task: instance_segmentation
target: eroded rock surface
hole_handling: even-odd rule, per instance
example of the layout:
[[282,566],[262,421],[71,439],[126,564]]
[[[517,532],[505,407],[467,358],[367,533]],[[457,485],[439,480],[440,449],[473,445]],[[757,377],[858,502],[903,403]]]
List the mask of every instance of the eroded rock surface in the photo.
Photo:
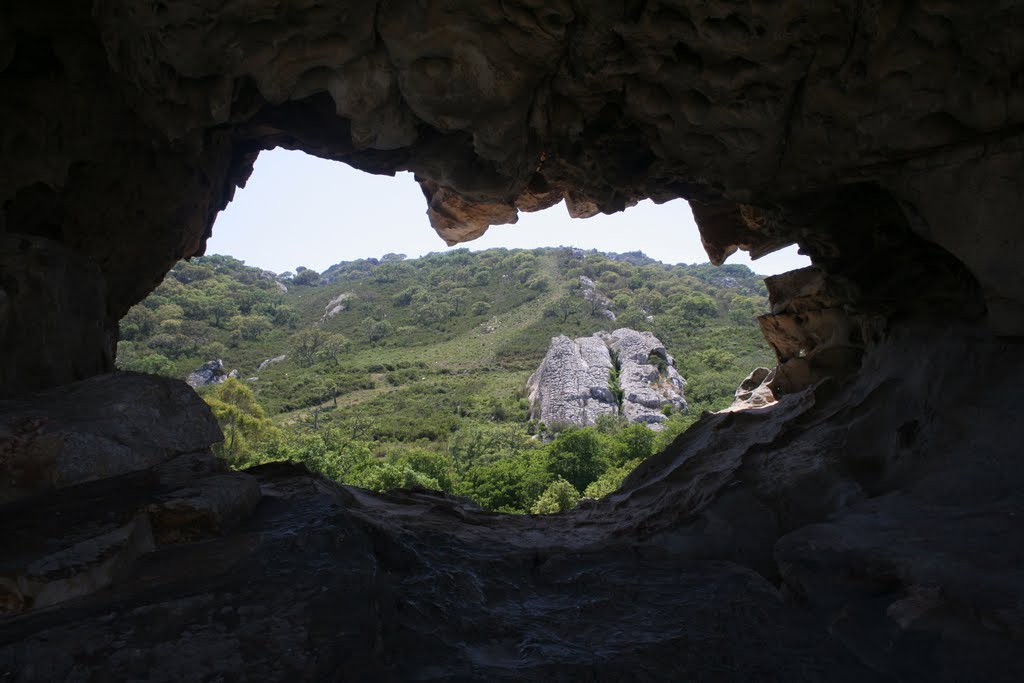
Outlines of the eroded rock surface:
[[[936,345],[928,327],[896,326],[862,360],[869,369],[843,385],[828,379],[757,411],[707,414],[665,452],[648,460],[610,497],[555,516],[513,516],[482,512],[468,501],[420,490],[379,495],[335,485],[294,465],[273,464],[229,476],[206,457],[181,456],[151,469],[70,488],[1,509],[7,557],[22,556],[57,528],[61,541],[39,549],[37,566],[56,566],[64,552],[96,558],[100,547],[118,548],[117,579],[39,606],[4,595],[21,614],[0,618],[0,672],[22,682],[76,677],[176,680],[216,676],[239,679],[494,680],[790,680],[1018,681],[1024,673],[1019,653],[1024,596],[1018,549],[1024,544],[1024,477],[1017,446],[1024,437],[1013,397],[1024,376],[1019,344],[992,341],[982,329],[959,329]],[[259,486],[260,498],[237,497],[247,514],[237,526],[214,530],[201,520],[191,527],[198,536],[152,537],[151,546],[126,544],[128,525],[155,500],[196,500],[197,480],[222,493]],[[997,419],[1003,428],[979,435],[963,428],[984,418]],[[236,487],[216,483],[223,476],[248,477]]]
[[601,333],[572,340],[563,335],[553,338],[541,367],[528,379],[527,388],[532,417],[550,426],[592,426],[601,415],[621,415],[631,422],[643,423],[656,428],[666,417],[666,406],[671,411],[686,410],[686,403],[683,397],[685,381],[675,368],[674,361],[661,343],[650,333],[621,328],[611,333]]
[[602,338],[597,336],[585,337],[574,340],[562,335],[553,338],[541,366],[528,380],[527,389],[531,407],[531,416],[549,425],[592,425],[600,415],[618,415],[618,403],[609,386],[613,365],[608,346]]
[[915,235],[940,245],[964,263],[982,287],[992,324],[1003,334],[1023,333],[1024,277],[1014,265],[1021,245],[1013,227],[1024,210],[1015,182],[1024,159],[1024,94],[1015,79],[1024,66],[1016,28],[1024,19],[1024,6],[1015,0],[980,9],[969,3],[912,2],[899,12],[884,3],[743,2],[590,4],[509,2],[351,3],[297,8],[288,2],[249,0],[230,6],[203,0],[173,7],[109,0],[93,5],[63,0],[46,13],[27,0],[13,0],[0,17],[0,88],[11,104],[0,111],[0,224],[4,232],[55,239],[97,266],[106,282],[107,330],[181,258],[202,253],[216,215],[245,181],[260,150],[278,146],[299,149],[376,173],[414,172],[423,189],[432,226],[450,243],[474,238],[493,224],[516,222],[518,212],[544,209],[564,200],[571,216],[619,211],[643,199],[691,198],[707,252],[716,263],[740,247],[759,255],[793,242],[842,250],[873,235],[868,221],[810,227],[807,195],[832,196],[850,205],[844,189],[860,183],[875,187],[902,206]]
[[185,381],[192,387],[196,388],[210,385],[221,384],[231,377],[237,377],[237,371],[233,370],[229,373],[225,368],[222,359],[216,359],[207,362],[189,374]]
[[668,354],[663,344],[650,332],[640,332],[627,328],[621,328],[604,337],[618,366],[618,382],[622,397],[620,412],[627,420],[657,426],[666,419],[666,407],[669,412],[685,411],[687,407],[683,394],[686,382],[676,369],[673,357]]
[[250,474],[231,472],[208,448],[223,437],[207,406],[183,382],[135,373],[113,373],[38,394],[24,401],[0,401],[0,593],[0,616],[45,608],[95,593],[133,574],[139,559],[166,544],[209,539],[228,532],[251,513],[262,495],[257,481]]
[[80,483],[151,468],[182,454],[201,450],[222,439],[220,429],[208,409],[189,387],[176,380],[128,372],[119,372],[98,376],[54,390],[39,393],[21,400],[0,401],[0,504]]

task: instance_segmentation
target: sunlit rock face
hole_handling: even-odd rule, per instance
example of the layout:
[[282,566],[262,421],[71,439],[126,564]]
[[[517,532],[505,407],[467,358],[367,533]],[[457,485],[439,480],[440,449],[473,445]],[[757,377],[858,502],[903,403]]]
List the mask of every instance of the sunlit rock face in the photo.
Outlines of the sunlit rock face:
[[[107,679],[616,680],[1022,680],[1024,468],[1020,462],[1024,275],[1021,240],[1024,98],[1024,3],[880,2],[331,2],[11,2],[0,8],[0,356],[0,465],[5,483],[0,590],[0,675],[17,680]],[[647,461],[610,498],[544,520],[482,513],[465,501],[418,491],[372,496],[282,465],[234,475],[210,458],[210,415],[184,385],[110,376],[117,320],[181,258],[201,253],[216,215],[246,178],[260,149],[295,148],[377,173],[416,172],[433,227],[450,243],[563,201],[575,218],[624,209],[640,199],[688,198],[714,263],[743,248],[757,255],[797,242],[814,267],[768,280],[772,308],[760,323],[780,362],[764,381],[777,402],[759,410],[707,415],[663,453]],[[152,426],[176,406],[203,416],[185,444]],[[75,434],[93,428],[86,442],[110,446],[75,451]]]
[[541,366],[527,381],[526,391],[530,404],[530,415],[553,430],[565,427],[594,425],[601,416],[620,417],[629,422],[645,424],[657,430],[671,412],[685,411],[687,406],[683,393],[686,382],[676,369],[674,361],[660,341],[652,333],[620,328],[611,333],[603,332],[573,340],[563,335],[553,338]]

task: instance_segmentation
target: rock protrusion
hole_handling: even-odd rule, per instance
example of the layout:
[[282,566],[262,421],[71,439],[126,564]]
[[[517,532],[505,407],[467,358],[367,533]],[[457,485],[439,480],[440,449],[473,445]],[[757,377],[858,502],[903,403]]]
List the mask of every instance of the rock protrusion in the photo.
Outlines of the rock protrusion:
[[206,404],[180,381],[158,376],[118,371],[40,393],[20,401],[0,401],[0,504],[56,489],[154,467],[180,455],[205,449],[223,438],[220,429]]
[[23,613],[92,594],[133,573],[141,558],[159,547],[222,536],[250,516],[263,495],[258,480],[245,472],[231,472],[225,462],[212,454],[209,446],[223,437],[209,407],[183,381],[152,375],[120,371],[50,390],[19,401],[0,401],[0,615]]
[[602,335],[617,359],[619,388],[622,396],[620,413],[630,421],[656,426],[666,419],[666,408],[671,412],[685,411],[687,407],[683,394],[686,382],[676,369],[674,359],[659,340],[651,332],[640,332],[627,328],[621,328],[608,335]]
[[611,373],[614,367],[609,349],[604,340],[596,336],[574,339],[561,335],[554,338],[540,367],[528,380],[528,391],[531,407],[531,416],[549,425],[592,425],[600,415],[614,415],[618,413],[616,398],[610,388]]
[[762,367],[758,367],[749,374],[740,384],[736,390],[733,403],[727,408],[719,412],[730,412],[741,410],[761,408],[776,403],[777,399],[772,391],[771,386],[775,379],[775,370]]
[[230,373],[225,370],[223,361],[219,358],[205,363],[187,376],[186,382],[194,388],[222,383],[232,377],[237,377],[237,371],[234,370]]
[[266,359],[259,364],[258,368],[258,372],[262,372],[264,369],[270,365],[282,362],[287,359],[287,354],[282,354],[280,355]]
[[609,334],[603,332],[573,340],[563,335],[554,338],[540,367],[530,378],[527,385],[532,417],[550,426],[560,425],[583,426],[595,424],[600,415],[621,415],[631,422],[642,423],[657,429],[666,418],[666,412],[685,410],[686,404],[683,394],[685,381],[675,368],[674,360],[654,334],[621,328]]
[[350,300],[354,297],[351,292],[343,292],[330,300],[325,306],[323,315],[321,316],[320,323],[325,322],[329,319],[348,309]]

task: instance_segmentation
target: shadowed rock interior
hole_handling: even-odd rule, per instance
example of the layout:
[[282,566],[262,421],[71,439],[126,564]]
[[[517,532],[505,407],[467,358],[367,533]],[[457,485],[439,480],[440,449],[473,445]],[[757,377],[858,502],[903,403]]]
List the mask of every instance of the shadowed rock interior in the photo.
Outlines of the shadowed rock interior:
[[[0,11],[0,536],[0,673],[11,679],[287,680],[1024,680],[1023,470],[1017,396],[1024,379],[1024,252],[1021,242],[1024,87],[1024,2],[660,2],[397,1],[140,3],[123,0],[41,3],[11,0]],[[218,430],[205,404],[182,382],[112,370],[118,321],[179,259],[202,254],[216,216],[246,179],[259,152],[278,145],[378,173],[415,172],[434,230],[451,244],[562,201],[575,218],[623,210],[641,200],[690,199],[708,256],[718,264],[739,248],[758,256],[796,242],[814,265],[768,280],[772,308],[760,324],[780,363],[763,381],[777,402],[760,409],[708,415],[606,498],[550,518],[486,514],[468,501],[420,490],[381,495],[336,485],[290,464],[230,473],[208,450]]]

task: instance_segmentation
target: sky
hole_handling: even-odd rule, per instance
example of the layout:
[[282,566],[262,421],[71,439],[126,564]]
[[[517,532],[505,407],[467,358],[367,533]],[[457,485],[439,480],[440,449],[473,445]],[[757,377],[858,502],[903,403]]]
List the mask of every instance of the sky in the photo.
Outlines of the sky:
[[[572,246],[609,252],[640,251],[665,263],[702,263],[708,261],[687,203],[680,199],[657,206],[648,200],[615,215],[599,215],[585,220],[569,218],[563,203],[537,213],[520,213],[518,224],[493,226],[481,238],[449,248],[431,228],[426,215],[426,203],[410,172],[395,177],[370,175],[341,163],[323,160],[300,152],[277,149],[261,153],[245,188],[237,190],[233,201],[217,218],[205,253],[230,255],[254,266],[280,273],[301,266],[321,271],[338,262],[380,256],[390,252],[406,254],[410,258],[455,248],[486,249],[497,247],[530,248],[549,246]],[[809,265],[809,259],[796,253],[795,245],[752,262],[744,251],[733,255],[726,262],[747,264],[757,273],[769,275]]]

